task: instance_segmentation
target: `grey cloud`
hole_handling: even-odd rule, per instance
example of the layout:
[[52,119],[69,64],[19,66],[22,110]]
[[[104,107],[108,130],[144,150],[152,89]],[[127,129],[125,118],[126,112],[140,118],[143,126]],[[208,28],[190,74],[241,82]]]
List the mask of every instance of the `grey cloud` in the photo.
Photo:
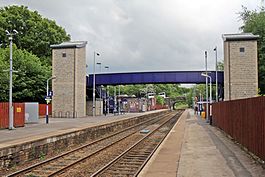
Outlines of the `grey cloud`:
[[242,4],[251,8],[255,8],[258,4],[258,0],[254,1],[232,0],[218,0],[214,1],[208,0],[203,0],[199,1],[195,0],[135,0],[131,1],[127,0],[80,0],[76,1],[66,0],[48,0],[44,1],[36,0],[6,0],[2,0],[0,6],[11,4],[23,4],[28,6],[32,10],[36,10],[47,18],[54,19],[57,23],[65,28],[67,32],[71,34],[73,40],[88,40],[87,53],[87,62],[89,65],[89,72],[92,72],[93,50],[102,54],[98,59],[105,65],[110,66],[110,71],[115,72],[123,71],[164,70],[200,70],[204,69],[204,51],[209,50],[209,68],[214,69],[214,56],[213,49],[216,45],[219,50],[218,54],[222,59],[222,42],[221,35],[224,33],[230,33],[237,32],[240,25],[238,21],[236,12],[240,11]]

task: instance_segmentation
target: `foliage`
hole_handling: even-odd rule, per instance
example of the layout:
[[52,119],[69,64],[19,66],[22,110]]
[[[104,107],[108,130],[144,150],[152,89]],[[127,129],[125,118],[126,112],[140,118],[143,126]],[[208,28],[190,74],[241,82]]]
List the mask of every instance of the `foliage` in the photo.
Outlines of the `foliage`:
[[165,99],[160,96],[156,96],[156,102],[161,105],[164,105],[165,100],[163,100]]
[[[121,94],[134,95],[138,97],[143,96],[147,93],[153,92],[157,94],[161,92],[165,92],[167,97],[169,97],[174,98],[178,96],[182,96],[189,92],[189,89],[187,88],[180,87],[180,85],[178,84],[149,84],[143,85],[137,84],[135,85],[130,85],[120,86]],[[110,87],[110,95],[113,95],[114,91],[114,86],[112,87]],[[118,86],[116,86],[116,94],[118,94]]]
[[36,11],[30,11],[27,7],[23,6],[7,6],[9,7],[4,7],[0,9],[0,43],[4,44],[4,46],[8,46],[8,39],[5,30],[11,31],[14,29],[18,31],[18,34],[14,38],[14,42],[19,49],[25,49],[43,59],[44,63],[51,64],[51,53],[50,44],[56,44],[60,43],[64,41],[70,41],[70,36],[63,28],[57,25],[55,21],[44,18]]
[[[192,107],[194,99],[195,99],[196,96],[199,102],[200,96],[201,96],[202,101],[205,101],[206,99],[206,85],[204,84],[197,84],[199,85],[195,85],[192,89],[191,88],[188,94],[187,95],[187,102],[190,108],[191,107]],[[212,86],[212,100],[216,100],[215,99],[216,88],[214,84]],[[210,96],[210,86],[208,86],[208,93]]]
[[174,105],[174,109],[185,109],[189,107],[188,104],[181,103],[177,103]]
[[[17,49],[14,45],[13,50],[13,70],[19,71],[17,73],[13,73],[13,100],[17,102],[24,101],[22,102],[33,101],[43,102],[44,98],[44,95],[46,95],[46,80],[51,74],[51,67],[49,66],[43,65],[38,57],[30,53],[25,50]],[[0,49],[0,101],[8,101],[9,87],[9,72],[3,72],[3,70],[9,70],[9,48],[4,49]]]
[[221,61],[217,62],[217,70],[220,71],[224,71],[224,61]]
[[258,74],[259,86],[261,93],[261,94],[265,94],[265,11],[263,6],[259,10],[255,10],[251,11],[249,10],[245,7],[244,6],[242,12],[238,13],[240,14],[240,18],[243,22],[243,27],[242,25],[240,29],[244,32],[250,32],[256,35],[260,36],[258,40]]

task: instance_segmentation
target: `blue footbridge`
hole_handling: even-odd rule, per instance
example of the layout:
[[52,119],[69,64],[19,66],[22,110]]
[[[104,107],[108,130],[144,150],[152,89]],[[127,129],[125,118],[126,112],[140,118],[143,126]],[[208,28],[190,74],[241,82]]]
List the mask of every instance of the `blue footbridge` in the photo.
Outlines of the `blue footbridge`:
[[[142,84],[200,84],[205,83],[206,78],[200,74],[206,71],[157,71],[155,72],[139,72],[117,73],[103,73],[97,74],[95,75],[96,79],[95,80],[96,86],[102,85],[106,86],[107,85],[119,85]],[[223,71],[219,71],[217,72],[218,80],[218,84],[223,85],[224,79],[224,75]],[[93,85],[93,74],[90,74],[87,78],[87,87],[92,89]],[[216,81],[216,72],[214,71],[208,71],[208,75],[212,78],[213,85]]]

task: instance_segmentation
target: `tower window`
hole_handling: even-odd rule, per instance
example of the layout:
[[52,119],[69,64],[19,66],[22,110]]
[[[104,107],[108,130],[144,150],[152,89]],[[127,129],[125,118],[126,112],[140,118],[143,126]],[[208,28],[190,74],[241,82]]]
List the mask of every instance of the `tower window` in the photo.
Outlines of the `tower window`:
[[62,54],[62,57],[66,58],[64,57],[66,57],[66,53],[64,51]]
[[245,52],[245,48],[244,47],[240,47],[240,53],[244,53]]

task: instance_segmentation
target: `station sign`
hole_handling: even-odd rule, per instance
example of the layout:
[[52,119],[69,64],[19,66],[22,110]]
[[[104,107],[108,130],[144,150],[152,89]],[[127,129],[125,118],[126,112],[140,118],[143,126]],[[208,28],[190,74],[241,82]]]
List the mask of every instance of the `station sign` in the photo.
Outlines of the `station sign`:
[[51,97],[53,96],[53,91],[49,91],[48,96]]
[[50,96],[45,96],[45,101],[46,99],[47,104],[49,104],[51,100],[52,100]]

